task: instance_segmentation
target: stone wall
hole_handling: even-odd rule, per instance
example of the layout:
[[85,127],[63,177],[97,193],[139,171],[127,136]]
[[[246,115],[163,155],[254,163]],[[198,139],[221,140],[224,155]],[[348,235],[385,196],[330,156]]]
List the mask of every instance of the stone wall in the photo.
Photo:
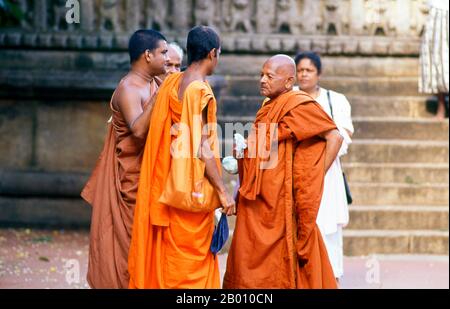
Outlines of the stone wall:
[[65,0],[50,0],[34,1],[20,0],[21,7],[26,13],[26,18],[15,28],[0,32],[0,46],[11,48],[29,48],[87,50],[126,50],[129,33],[136,29],[145,27],[160,30],[169,37],[183,44],[188,30],[194,25],[201,24],[215,27],[221,34],[223,41],[223,51],[229,53],[253,53],[294,52],[299,49],[314,49],[323,53],[333,54],[394,55],[417,55],[419,38],[422,32],[427,12],[426,0],[125,0],[79,0],[81,19],[80,24],[68,24],[65,20],[67,9]]

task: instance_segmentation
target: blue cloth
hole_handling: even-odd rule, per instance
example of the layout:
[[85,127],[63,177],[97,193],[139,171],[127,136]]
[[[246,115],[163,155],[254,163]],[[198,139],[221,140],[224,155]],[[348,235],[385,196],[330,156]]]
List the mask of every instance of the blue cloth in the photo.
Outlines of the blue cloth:
[[214,231],[211,244],[210,249],[213,254],[217,254],[222,248],[225,244],[229,236],[229,230],[227,218],[226,214],[222,214],[220,219]]

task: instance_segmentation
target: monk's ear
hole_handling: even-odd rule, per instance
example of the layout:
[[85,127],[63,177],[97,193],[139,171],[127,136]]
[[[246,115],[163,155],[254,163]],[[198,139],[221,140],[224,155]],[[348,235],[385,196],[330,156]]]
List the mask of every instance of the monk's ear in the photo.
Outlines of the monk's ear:
[[286,89],[291,89],[295,84],[295,79],[296,81],[295,77],[289,77],[287,80],[287,81],[285,85]]
[[145,59],[147,63],[149,63],[153,61],[154,55],[151,51],[147,49],[146,51],[145,49],[144,55],[144,59]]

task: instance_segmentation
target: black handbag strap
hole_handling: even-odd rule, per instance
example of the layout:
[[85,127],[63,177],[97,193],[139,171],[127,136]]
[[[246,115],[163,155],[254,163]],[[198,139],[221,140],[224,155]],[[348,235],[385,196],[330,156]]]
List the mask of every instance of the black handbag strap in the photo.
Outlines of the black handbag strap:
[[333,109],[332,105],[331,98],[330,90],[327,90],[327,94],[328,102],[330,109],[331,113],[331,117],[334,121]]

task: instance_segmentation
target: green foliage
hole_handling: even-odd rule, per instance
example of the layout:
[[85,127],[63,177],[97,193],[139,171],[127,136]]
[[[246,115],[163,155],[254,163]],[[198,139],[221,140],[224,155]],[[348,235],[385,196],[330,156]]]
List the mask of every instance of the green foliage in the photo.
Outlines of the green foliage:
[[25,14],[21,9],[17,2],[13,0],[0,0],[0,27],[10,27],[20,25],[20,21],[24,19],[25,18]]

